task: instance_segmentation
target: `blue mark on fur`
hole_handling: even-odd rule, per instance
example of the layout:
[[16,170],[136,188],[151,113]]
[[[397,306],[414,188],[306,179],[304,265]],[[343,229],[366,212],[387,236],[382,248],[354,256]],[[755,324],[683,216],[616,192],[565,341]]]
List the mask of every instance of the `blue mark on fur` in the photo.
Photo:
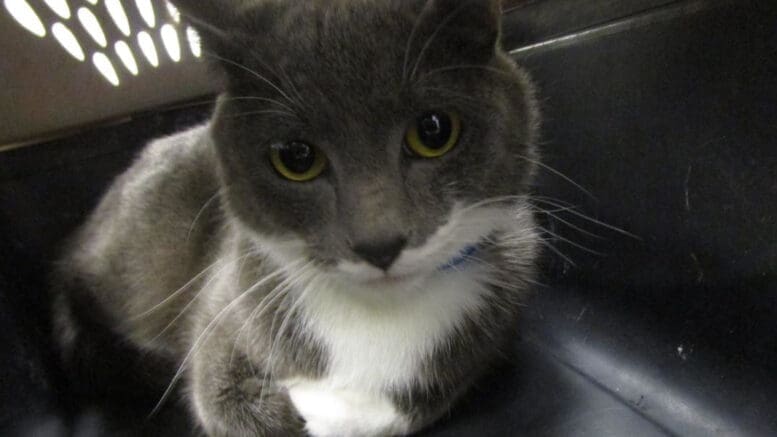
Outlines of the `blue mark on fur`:
[[439,270],[444,271],[448,271],[452,270],[461,265],[469,261],[472,256],[477,253],[479,249],[478,245],[472,245],[465,248],[455,257],[439,268]]

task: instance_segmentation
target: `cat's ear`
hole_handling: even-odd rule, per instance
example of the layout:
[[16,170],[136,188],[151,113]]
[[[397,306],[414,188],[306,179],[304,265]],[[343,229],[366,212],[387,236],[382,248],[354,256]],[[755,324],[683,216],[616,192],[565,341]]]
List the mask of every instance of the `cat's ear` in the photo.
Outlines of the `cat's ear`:
[[416,50],[423,52],[421,62],[433,65],[448,62],[451,56],[464,61],[474,63],[485,63],[492,59],[496,52],[499,42],[501,30],[501,0],[425,0],[421,15],[417,24],[419,37],[414,43]]

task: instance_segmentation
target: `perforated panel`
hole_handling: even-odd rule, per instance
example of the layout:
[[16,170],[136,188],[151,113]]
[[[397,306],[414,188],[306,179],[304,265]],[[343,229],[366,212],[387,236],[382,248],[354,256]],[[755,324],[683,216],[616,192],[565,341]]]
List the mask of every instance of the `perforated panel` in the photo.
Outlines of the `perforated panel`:
[[173,5],[163,0],[4,0],[0,15],[0,76],[4,83],[0,93],[0,144],[27,141],[93,122],[113,118],[158,105],[213,92],[217,88],[209,79],[198,59],[201,55],[198,37],[193,29],[181,23],[180,15]]

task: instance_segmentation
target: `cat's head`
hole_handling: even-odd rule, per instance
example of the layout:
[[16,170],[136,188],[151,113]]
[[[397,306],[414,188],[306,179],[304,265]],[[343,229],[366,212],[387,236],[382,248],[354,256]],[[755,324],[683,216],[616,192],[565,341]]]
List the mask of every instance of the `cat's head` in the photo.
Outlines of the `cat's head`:
[[356,281],[381,281],[436,272],[479,243],[512,225],[515,202],[505,202],[506,196],[525,196],[534,170],[537,115],[529,78],[511,62],[500,46],[500,3],[496,0],[178,0],[177,4],[201,32],[205,53],[225,74],[225,90],[216,112],[212,133],[218,151],[229,212],[278,262],[312,261],[323,271]]

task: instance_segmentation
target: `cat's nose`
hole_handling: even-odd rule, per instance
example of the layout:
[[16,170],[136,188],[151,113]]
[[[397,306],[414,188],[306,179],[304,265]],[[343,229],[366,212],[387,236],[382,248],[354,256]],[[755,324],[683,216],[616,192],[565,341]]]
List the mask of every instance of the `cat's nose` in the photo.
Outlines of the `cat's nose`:
[[359,242],[353,246],[353,251],[363,259],[369,263],[385,271],[387,271],[394,262],[405,247],[407,243],[407,239],[403,236],[399,236],[379,241]]

